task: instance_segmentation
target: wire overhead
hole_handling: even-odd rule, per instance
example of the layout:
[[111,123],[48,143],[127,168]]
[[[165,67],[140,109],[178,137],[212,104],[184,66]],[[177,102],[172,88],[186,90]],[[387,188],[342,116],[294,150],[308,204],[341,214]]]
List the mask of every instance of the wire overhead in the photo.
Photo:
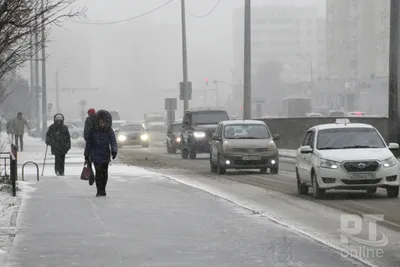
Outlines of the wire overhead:
[[196,15],[190,12],[186,9],[185,11],[190,15],[193,17],[201,19],[202,18],[204,18],[208,16],[214,12],[214,11],[218,6],[221,2],[221,0],[218,0],[217,2],[211,10],[205,14],[200,16],[198,15]]
[[169,0],[163,4],[145,12],[138,15],[121,20],[116,21],[104,22],[97,22],[91,21],[93,22],[85,21],[69,20],[71,21],[79,24],[98,25],[108,25],[117,24],[129,21],[140,18],[147,15],[152,13],[166,6],[176,0]]

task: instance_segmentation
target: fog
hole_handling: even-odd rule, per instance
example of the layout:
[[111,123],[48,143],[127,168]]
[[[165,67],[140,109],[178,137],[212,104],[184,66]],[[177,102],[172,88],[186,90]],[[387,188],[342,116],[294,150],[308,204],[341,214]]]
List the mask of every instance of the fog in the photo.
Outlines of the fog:
[[[119,0],[115,1],[97,0],[80,0],[75,4],[87,8],[86,18],[76,18],[71,21],[63,21],[61,27],[53,26],[47,44],[47,68],[48,102],[55,105],[56,74],[58,70],[60,94],[60,109],[67,117],[79,117],[80,107],[78,103],[83,99],[87,102],[86,108],[104,108],[112,110],[118,110],[123,118],[134,120],[142,119],[144,113],[155,112],[164,112],[164,97],[178,97],[179,91],[178,83],[182,80],[182,57],[180,1],[175,1],[147,15],[120,23],[106,24],[101,23],[124,20],[141,14],[165,3],[165,0]],[[233,15],[235,8],[244,7],[244,0],[222,0],[211,14],[203,18],[195,18],[208,13],[216,4],[217,0],[186,0],[187,35],[189,80],[192,81],[194,92],[190,106],[215,105],[215,94],[213,80],[223,81],[218,90],[219,103],[224,103],[232,94],[232,81],[243,77],[233,77]],[[320,13],[324,15],[325,1],[300,1],[280,1],[280,5],[316,5]],[[271,4],[275,1],[253,1],[252,6]],[[206,101],[204,101],[205,78],[210,80]],[[177,116],[181,113],[182,105],[179,100],[179,110]],[[29,79],[29,68],[24,73]]]

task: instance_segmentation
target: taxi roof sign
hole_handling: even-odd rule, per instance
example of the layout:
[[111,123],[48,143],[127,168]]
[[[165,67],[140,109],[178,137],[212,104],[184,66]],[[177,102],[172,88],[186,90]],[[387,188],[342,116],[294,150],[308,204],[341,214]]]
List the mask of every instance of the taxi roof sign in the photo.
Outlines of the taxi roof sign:
[[350,124],[350,120],[347,118],[338,118],[340,119],[336,119],[335,123],[338,124],[343,124],[347,125],[345,124]]

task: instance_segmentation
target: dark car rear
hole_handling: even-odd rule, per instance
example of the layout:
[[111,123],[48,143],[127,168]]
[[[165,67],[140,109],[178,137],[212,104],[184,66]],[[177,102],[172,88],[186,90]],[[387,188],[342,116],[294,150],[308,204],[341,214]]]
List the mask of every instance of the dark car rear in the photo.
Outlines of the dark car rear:
[[195,159],[197,153],[210,153],[210,143],[212,139],[212,134],[215,132],[216,128],[221,121],[229,120],[229,117],[225,109],[214,109],[200,108],[198,109],[193,109],[186,111],[184,116],[181,134],[182,141],[182,158],[186,159],[187,158]]
[[176,152],[176,150],[181,149],[181,133],[182,123],[174,123],[168,128],[166,140],[167,152],[170,153],[175,154]]

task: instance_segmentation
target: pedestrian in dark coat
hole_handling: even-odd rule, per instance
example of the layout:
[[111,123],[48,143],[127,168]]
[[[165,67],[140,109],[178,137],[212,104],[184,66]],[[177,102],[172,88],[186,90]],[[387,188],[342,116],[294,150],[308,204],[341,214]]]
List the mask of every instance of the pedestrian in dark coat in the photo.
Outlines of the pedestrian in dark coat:
[[102,196],[106,196],[106,187],[108,179],[108,169],[110,161],[110,158],[115,159],[117,155],[117,144],[115,134],[112,128],[112,120],[111,116],[107,111],[103,110],[99,110],[96,114],[95,123],[94,129],[91,131],[85,146],[85,160],[93,163],[95,167],[95,179],[97,190],[96,197]]
[[90,134],[90,132],[94,127],[95,121],[95,117],[96,113],[95,109],[92,108],[88,110],[88,116],[85,121],[84,132],[84,137],[85,141],[87,141]]
[[64,123],[64,116],[59,113],[54,116],[54,122],[49,128],[46,134],[46,145],[51,146],[51,152],[55,157],[55,172],[57,176],[64,176],[65,166],[65,157],[68,152],[71,148],[71,139],[70,134],[68,128]]

